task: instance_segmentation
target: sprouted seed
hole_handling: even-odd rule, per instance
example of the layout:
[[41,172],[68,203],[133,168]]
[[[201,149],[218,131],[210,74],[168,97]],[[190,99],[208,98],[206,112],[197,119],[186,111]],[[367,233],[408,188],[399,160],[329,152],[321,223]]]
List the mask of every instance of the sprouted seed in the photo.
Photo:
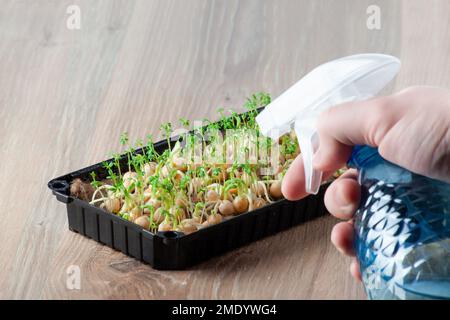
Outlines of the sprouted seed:
[[[217,224],[234,216],[258,209],[283,198],[281,187],[283,177],[293,160],[300,152],[295,132],[291,132],[274,141],[261,135],[255,119],[258,113],[257,109],[270,103],[270,95],[263,93],[257,93],[247,100],[244,106],[249,112],[242,114],[231,111],[227,114],[224,108],[218,109],[219,121],[215,123],[204,119],[205,126],[191,128],[191,122],[183,118],[178,121],[184,128],[190,131],[176,139],[170,138],[173,131],[171,122],[161,125],[161,133],[167,141],[168,148],[159,154],[150,134],[145,141],[139,140],[132,146],[127,132],[120,135],[120,143],[125,150],[122,154],[112,153],[112,159],[101,164],[105,174],[100,178],[96,172],[90,173],[90,182],[84,182],[79,179],[73,180],[70,191],[73,196],[89,202],[138,225],[152,232],[163,231],[176,231],[189,234],[203,228]],[[341,174],[344,170],[340,170],[334,176]],[[201,153],[197,152],[200,145]]]

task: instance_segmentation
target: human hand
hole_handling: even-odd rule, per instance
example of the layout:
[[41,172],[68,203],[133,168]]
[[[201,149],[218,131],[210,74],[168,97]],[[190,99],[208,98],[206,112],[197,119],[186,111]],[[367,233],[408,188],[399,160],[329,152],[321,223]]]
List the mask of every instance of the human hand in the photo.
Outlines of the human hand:
[[[313,164],[315,168],[324,172],[324,179],[328,179],[335,171],[345,165],[351,154],[353,145],[362,144],[377,147],[381,156],[391,162],[419,174],[450,182],[450,91],[441,88],[425,87],[411,87],[393,95],[364,101],[349,102],[333,107],[322,114],[318,121],[318,130],[320,145],[313,159]],[[335,217],[348,221],[338,223],[332,230],[331,240],[338,250],[346,255],[354,257],[352,217],[359,205],[360,187],[357,182],[357,171],[351,168],[330,185],[326,192],[324,200],[327,208]],[[290,200],[297,200],[307,195],[305,190],[303,161],[300,154],[291,165],[283,180],[282,191],[285,197]],[[360,274],[357,262],[354,258],[349,269],[355,278],[360,279]]]

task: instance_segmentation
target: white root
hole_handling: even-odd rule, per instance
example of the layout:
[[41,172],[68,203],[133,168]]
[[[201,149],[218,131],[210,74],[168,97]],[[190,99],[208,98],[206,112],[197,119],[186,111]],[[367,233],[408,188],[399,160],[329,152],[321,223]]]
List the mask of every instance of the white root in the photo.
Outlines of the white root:
[[[264,194],[266,199],[269,203],[273,203],[273,201],[271,200],[267,190],[267,188],[265,184],[266,183],[264,183],[260,181],[258,182],[262,183],[262,185],[264,189]],[[274,181],[276,181],[275,179]]]
[[104,185],[103,185],[97,188],[94,192],[92,196],[91,202],[90,202],[92,205],[92,201],[96,200],[97,193],[100,193],[103,198],[107,197],[103,194],[102,190],[105,189],[113,187],[111,186],[106,184]]
[[213,211],[218,212],[218,208],[220,205],[221,201],[220,200],[216,201],[216,202],[214,206]]
[[97,199],[90,202],[88,203],[91,204],[96,204],[96,203],[105,201],[109,199],[109,197],[104,197]]
[[245,196],[247,197],[249,204],[249,206],[248,211],[252,211],[253,209],[253,197],[249,195]]

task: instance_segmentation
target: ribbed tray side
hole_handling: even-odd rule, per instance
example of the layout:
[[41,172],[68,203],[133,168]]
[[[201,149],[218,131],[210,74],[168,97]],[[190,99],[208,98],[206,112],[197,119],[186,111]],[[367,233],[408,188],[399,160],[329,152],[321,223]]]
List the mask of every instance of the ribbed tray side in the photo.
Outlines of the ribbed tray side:
[[151,265],[157,269],[183,269],[262,238],[290,228],[328,213],[322,201],[326,187],[323,187],[318,195],[308,197],[303,200],[294,202],[283,200],[267,207],[235,217],[216,225],[186,236],[173,232],[152,234],[136,225],[127,222],[118,217],[78,200],[67,203],[67,209],[69,229]]

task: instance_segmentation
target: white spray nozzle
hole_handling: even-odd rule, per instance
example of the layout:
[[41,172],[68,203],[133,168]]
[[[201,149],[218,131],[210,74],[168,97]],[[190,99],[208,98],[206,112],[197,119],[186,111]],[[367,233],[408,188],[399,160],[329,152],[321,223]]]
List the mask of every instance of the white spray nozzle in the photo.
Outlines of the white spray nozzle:
[[282,94],[264,109],[256,118],[262,134],[275,139],[288,132],[294,127],[299,142],[305,170],[305,188],[308,193],[314,194],[318,192],[322,178],[322,172],[313,169],[312,158],[318,146],[318,141],[316,131],[316,123],[320,113],[337,104],[352,100],[363,100],[374,96],[390,82],[398,72],[400,65],[400,60],[392,56],[380,54],[359,54],[338,59],[321,65],[313,70]]

